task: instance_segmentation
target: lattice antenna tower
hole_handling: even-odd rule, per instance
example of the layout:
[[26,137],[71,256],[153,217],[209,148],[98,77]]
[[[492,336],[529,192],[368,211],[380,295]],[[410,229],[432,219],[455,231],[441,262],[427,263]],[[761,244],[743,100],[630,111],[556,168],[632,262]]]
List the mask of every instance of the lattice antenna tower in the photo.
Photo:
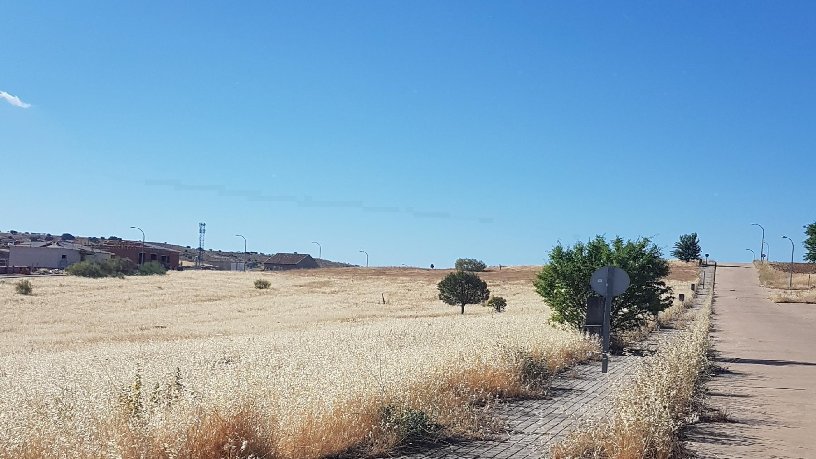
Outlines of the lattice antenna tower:
[[206,228],[206,223],[199,223],[199,238],[198,255],[196,261],[196,266],[200,268],[203,264],[204,248],[204,243]]

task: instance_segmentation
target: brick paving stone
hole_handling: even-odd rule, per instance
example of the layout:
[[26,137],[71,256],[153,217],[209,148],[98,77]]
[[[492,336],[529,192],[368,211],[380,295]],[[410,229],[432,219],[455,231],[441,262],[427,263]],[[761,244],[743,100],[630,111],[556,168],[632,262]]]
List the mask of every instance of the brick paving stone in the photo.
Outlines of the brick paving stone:
[[[551,447],[563,438],[583,420],[602,415],[610,410],[612,398],[616,388],[633,376],[642,357],[638,355],[610,356],[609,372],[604,374],[600,372],[601,362],[594,362],[578,366],[555,377],[551,384],[550,399],[506,401],[498,406],[496,414],[505,424],[506,432],[498,440],[476,441],[436,447],[426,451],[400,456],[399,459],[445,459],[449,458],[498,459],[528,459],[546,457]],[[677,330],[665,329],[654,333],[641,346],[642,350],[652,351],[676,334]],[[708,285],[698,290],[695,304],[699,306],[709,293]],[[713,274],[707,271],[707,278]]]

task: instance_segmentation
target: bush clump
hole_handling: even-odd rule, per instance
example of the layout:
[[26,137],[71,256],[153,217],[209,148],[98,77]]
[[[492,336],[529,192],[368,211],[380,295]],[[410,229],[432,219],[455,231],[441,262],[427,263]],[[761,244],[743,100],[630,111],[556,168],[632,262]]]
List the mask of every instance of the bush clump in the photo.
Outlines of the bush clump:
[[455,265],[455,269],[459,271],[478,272],[484,272],[487,266],[483,261],[475,259],[467,258],[461,258],[456,260]]
[[254,284],[255,288],[260,289],[266,289],[270,288],[271,284],[271,282],[265,279],[258,279],[254,281]]
[[165,267],[158,262],[154,261],[149,262],[145,263],[138,268],[138,275],[162,275],[166,274],[167,270]]
[[487,306],[499,313],[504,312],[507,304],[506,300],[502,297],[498,296],[493,296],[487,301]]
[[149,262],[139,266],[128,259],[115,258],[99,262],[97,261],[86,260],[72,265],[65,269],[67,274],[83,277],[94,278],[115,277],[122,278],[128,275],[161,275],[166,274],[166,268],[159,263],[154,261]]
[[31,282],[27,279],[23,279],[15,284],[15,290],[18,294],[25,295],[31,295],[33,290],[33,286]]
[[409,440],[418,440],[432,436],[441,429],[441,426],[434,422],[424,411],[407,407],[398,407],[391,405],[387,405],[382,408],[381,413],[381,424],[386,430],[394,432],[399,438],[400,443]]

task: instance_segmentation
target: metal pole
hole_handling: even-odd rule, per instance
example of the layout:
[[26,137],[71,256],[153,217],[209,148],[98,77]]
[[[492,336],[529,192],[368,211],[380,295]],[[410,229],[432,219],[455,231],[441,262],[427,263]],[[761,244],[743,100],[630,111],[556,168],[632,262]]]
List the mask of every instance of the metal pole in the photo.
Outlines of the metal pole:
[[793,266],[794,262],[794,243],[791,238],[787,237],[788,236],[783,236],[784,239],[788,239],[790,242],[792,247],[791,252],[790,273],[789,284],[789,288],[792,289]]
[[757,223],[752,223],[752,226],[759,226],[762,230],[761,254],[761,258],[760,261],[764,261],[764,249],[765,241],[764,243],[765,230],[763,226]]
[[747,248],[744,250],[751,251],[753,255],[753,259],[754,261],[756,260],[756,256],[754,255],[756,255],[754,250]]
[[247,251],[247,240],[244,236],[240,234],[236,234],[236,237],[240,237],[243,238],[244,242],[244,256],[245,254],[244,260],[243,269],[244,273],[246,271],[246,267]]
[[366,267],[370,266],[369,265],[369,254],[365,251],[363,250],[358,251],[361,253],[365,253],[366,257]]
[[770,262],[769,249],[769,244],[770,243],[766,242],[764,244],[767,248],[765,251],[765,257],[768,262]]
[[129,227],[132,229],[138,229],[142,234],[142,242],[141,247],[140,260],[139,262],[140,266],[144,264],[145,254],[145,234],[144,232],[141,228],[134,226]]
[[319,249],[319,254],[318,259],[322,259],[322,245],[321,247],[320,243],[312,241],[314,242],[311,243],[318,245]]
[[614,283],[614,270],[607,267],[607,288],[604,305],[603,338],[602,371],[602,372],[607,374],[609,358],[608,356],[610,344],[611,313],[612,299],[613,299],[612,290]]

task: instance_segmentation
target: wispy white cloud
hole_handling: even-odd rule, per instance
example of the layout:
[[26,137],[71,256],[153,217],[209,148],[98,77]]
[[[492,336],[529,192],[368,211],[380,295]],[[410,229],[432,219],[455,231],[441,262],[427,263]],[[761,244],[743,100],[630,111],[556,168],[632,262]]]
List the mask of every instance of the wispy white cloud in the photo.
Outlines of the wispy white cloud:
[[4,91],[0,91],[0,98],[4,99],[10,104],[17,107],[23,108],[27,108],[31,107],[31,104],[26,103],[22,101],[19,97],[12,95]]

